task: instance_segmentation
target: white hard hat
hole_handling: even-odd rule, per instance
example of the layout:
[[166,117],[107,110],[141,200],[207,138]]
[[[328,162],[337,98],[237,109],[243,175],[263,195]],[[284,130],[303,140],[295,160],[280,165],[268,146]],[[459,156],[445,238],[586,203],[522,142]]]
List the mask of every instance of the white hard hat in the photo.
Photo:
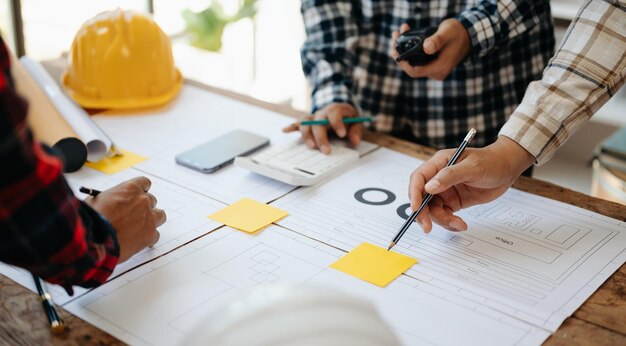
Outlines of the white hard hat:
[[399,342],[386,322],[380,317],[375,308],[370,302],[342,293],[322,288],[292,288],[284,286],[266,286],[215,311],[196,327],[185,342],[186,345],[266,345],[287,346],[352,345],[398,345]]

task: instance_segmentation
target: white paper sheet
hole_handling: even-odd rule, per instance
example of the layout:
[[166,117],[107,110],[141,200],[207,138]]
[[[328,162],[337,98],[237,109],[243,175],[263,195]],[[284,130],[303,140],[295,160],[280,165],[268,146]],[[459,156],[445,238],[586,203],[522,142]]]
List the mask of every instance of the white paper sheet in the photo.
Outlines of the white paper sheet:
[[[209,215],[225,207],[223,203],[210,199],[160,179],[132,169],[123,171],[114,175],[108,175],[92,169],[85,167],[78,172],[66,175],[71,186],[77,197],[86,196],[78,191],[80,185],[101,190],[105,190],[134,177],[141,176],[147,176],[153,182],[150,191],[158,200],[157,206],[165,211],[167,216],[167,222],[158,229],[160,233],[159,241],[152,247],[146,249],[117,266],[109,279],[110,280],[122,273],[160,256],[188,242],[221,226],[222,225],[208,218]],[[30,273],[25,270],[0,263],[0,272],[35,292],[35,287]],[[80,287],[74,287],[75,293],[73,297],[69,296],[61,286],[48,284],[49,289],[56,304],[62,305],[88,291]]]
[[[469,224],[468,232],[449,232],[437,226],[430,235],[424,235],[416,223],[393,249],[421,260],[407,274],[442,289],[440,294],[466,298],[552,332],[595,291],[626,259],[626,224],[582,209],[512,189],[499,199],[489,204],[467,209],[459,213]],[[386,247],[405,221],[400,215],[410,213],[407,194],[409,175],[422,161],[382,148],[357,162],[358,167],[321,186],[299,189],[272,204],[286,210],[291,214],[278,224],[342,249],[349,250],[366,241]]]
[[273,225],[258,235],[250,235],[227,228],[223,228],[136,270],[132,271],[65,306],[72,313],[130,344],[171,345],[180,343],[195,325],[224,304],[261,285],[276,284],[328,286],[371,300],[406,345],[438,344],[443,345],[473,344],[480,345],[503,345],[508,344],[529,345],[538,344],[547,338],[548,332],[521,322],[462,298],[447,299],[433,287],[406,276],[402,277],[383,289],[361,281],[329,268],[329,264],[345,253],[326,245]]
[[[470,225],[469,232],[453,233],[437,228],[427,237],[415,225],[395,248],[421,261],[384,290],[329,268],[329,264],[344,253],[329,245],[348,251],[365,240],[386,247],[403,222],[401,214],[407,214],[408,175],[421,161],[386,149],[379,149],[357,162],[353,169],[317,186],[291,191],[290,187],[230,166],[210,176],[175,165],[174,155],[234,128],[248,129],[277,141],[294,139],[279,132],[291,119],[186,85],[178,99],[166,109],[144,111],[142,115],[102,115],[96,120],[124,148],[150,158],[134,168],[111,176],[86,168],[68,177],[74,189],[82,185],[103,190],[136,175],[147,175],[153,180],[153,191],[168,214],[168,222],[160,228],[161,239],[157,245],[116,268],[112,280],[99,288],[70,301],[58,287],[50,288],[55,300],[85,320],[132,344],[170,344],[180,341],[196,322],[225,302],[262,283],[288,283],[332,286],[372,300],[405,344],[540,344],[626,260],[626,224],[579,208],[513,190],[495,202],[460,212]],[[206,216],[243,196],[269,202],[286,194],[273,204],[291,213],[280,224],[295,231],[271,227],[258,235],[248,235],[221,228],[165,255],[169,251],[218,227]],[[254,271],[254,256],[265,251],[281,261],[275,272]],[[29,287],[31,278],[22,271],[0,264],[0,272]]]
[[[159,256],[219,226],[206,217],[226,205],[219,202],[231,203],[243,197],[247,197],[268,202],[290,191],[292,187],[232,166],[211,174],[203,174],[175,164],[173,156],[187,149],[235,128],[240,128],[266,136],[274,143],[294,140],[299,134],[286,135],[280,130],[295,120],[288,117],[205,91],[192,86],[185,86],[177,99],[165,108],[147,110],[139,113],[135,111],[125,114],[110,114],[94,117],[97,122],[118,139],[122,147],[148,157],[148,161],[114,175],[108,175],[86,167],[77,172],[66,175],[76,196],[85,196],[77,190],[81,185],[102,190],[109,188],[133,177],[145,175],[153,181],[151,192],[159,199],[159,207],[164,208],[168,216],[167,224],[159,228],[161,237],[157,245],[140,253],[117,267],[110,278]],[[26,287],[35,290],[30,274],[24,270],[0,263],[0,272]],[[75,296],[70,298],[60,286],[48,285],[56,303],[63,304],[88,291],[75,286]],[[365,142],[358,150],[365,154],[378,146]],[[41,68],[37,63],[27,60],[25,65]],[[48,92],[61,93],[56,85]]]
[[93,118],[110,135],[120,147],[150,158],[134,167],[140,170],[149,173],[207,196],[228,203],[232,203],[244,197],[252,198],[260,201],[267,202],[279,197],[290,191],[294,187],[248,172],[247,170],[230,165],[214,173],[204,174],[176,164],[174,158],[178,154],[230,131],[236,129],[243,129],[271,139],[271,143],[278,143],[298,138],[299,134],[284,135],[281,129],[294,121],[292,118],[238,101],[186,85],[176,99],[165,108],[153,109],[125,114],[109,112]]

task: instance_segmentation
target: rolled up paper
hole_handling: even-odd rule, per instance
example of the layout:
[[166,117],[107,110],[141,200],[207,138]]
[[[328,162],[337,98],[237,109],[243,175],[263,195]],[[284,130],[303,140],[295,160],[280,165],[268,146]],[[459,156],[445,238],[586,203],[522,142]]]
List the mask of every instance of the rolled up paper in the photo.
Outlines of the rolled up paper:
[[86,112],[65,94],[54,80],[43,67],[41,64],[25,56],[19,59],[23,66],[33,79],[45,93],[47,97],[70,126],[77,136],[87,146],[87,160],[91,162],[97,162],[104,158],[107,153],[117,154],[116,148],[109,137],[102,131]]
[[86,161],[87,149],[84,143],[79,139],[76,133],[54,106],[44,92],[23,67],[17,62],[12,65],[12,73],[16,82],[16,86],[17,90],[22,97],[28,100],[29,106],[27,120],[35,139],[54,149],[53,152],[60,155],[64,164],[64,172],[72,172],[81,168]]

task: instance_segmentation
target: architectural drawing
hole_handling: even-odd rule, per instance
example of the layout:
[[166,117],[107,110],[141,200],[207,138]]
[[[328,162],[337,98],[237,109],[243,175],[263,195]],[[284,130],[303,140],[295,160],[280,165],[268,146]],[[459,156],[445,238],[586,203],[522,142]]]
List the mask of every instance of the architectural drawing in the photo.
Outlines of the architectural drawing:
[[[406,344],[508,344],[529,345],[541,343],[550,334],[546,331],[530,325],[466,299],[443,294],[437,288],[406,276],[401,277],[383,289],[344,274],[329,267],[343,252],[285,229],[273,225],[259,234],[251,235],[225,227],[197,240],[188,247],[181,248],[120,277],[68,304],[65,308],[85,320],[98,326],[124,341],[132,344],[169,345],[180,343],[195,325],[230,302],[261,285],[276,284],[295,286],[306,285],[319,288],[345,291],[372,301],[400,338]],[[454,334],[443,331],[451,325],[455,326]]]
[[[394,249],[420,260],[407,274],[458,296],[465,297],[549,330],[553,331],[587,298],[580,292],[591,292],[625,261],[624,252],[626,245],[626,227],[623,223],[567,205],[511,189],[504,196],[489,204],[463,210],[459,214],[470,224],[467,232],[450,232],[437,226],[430,235],[424,235],[416,223]],[[398,176],[408,176],[422,161],[382,148],[358,161],[358,167],[339,176],[326,184],[297,190],[275,202],[276,206],[288,211],[290,215],[278,224],[347,251],[366,241],[386,247],[410,212],[407,194],[408,182]]]
[[[177,100],[166,108],[147,110],[145,114],[110,114],[93,117],[119,146],[150,158],[135,167],[111,176],[87,168],[67,176],[74,191],[81,185],[103,190],[132,177],[146,174],[153,182],[151,191],[168,214],[168,222],[160,228],[160,242],[117,267],[110,280],[98,288],[70,299],[59,287],[50,287],[56,302],[83,319],[131,344],[169,345],[179,343],[199,321],[244,294],[264,285],[304,285],[345,291],[373,302],[404,344],[460,344],[533,345],[541,343],[613,273],[626,261],[626,223],[552,200],[513,190],[491,203],[458,212],[470,224],[467,232],[449,232],[439,226],[425,236],[416,223],[394,249],[418,259],[419,263],[383,289],[330,268],[332,262],[365,241],[386,247],[411,211],[407,195],[409,175],[422,161],[381,147],[357,161],[352,168],[316,186],[297,189],[230,166],[208,176],[174,164],[175,155],[234,128],[247,128],[278,142],[292,140],[299,135],[283,135],[279,130],[293,119],[186,85]],[[243,196],[269,203],[289,212],[289,216],[261,232],[248,234],[223,227],[206,217]],[[12,267],[0,264],[0,272],[31,288],[30,275]]]
[[228,166],[210,174],[201,173],[176,164],[174,159],[176,155],[236,128],[246,129],[271,139],[272,144],[296,139],[298,134],[286,135],[280,130],[291,123],[293,119],[280,114],[242,103],[220,95],[207,93],[199,88],[186,85],[171,106],[157,110],[151,109],[141,113],[126,114],[122,111],[110,111],[94,117],[99,126],[112,137],[116,144],[121,147],[150,158],[134,167],[139,170],[161,178],[209,197],[228,203],[232,203],[245,197],[264,202],[268,202],[290,191],[293,187],[253,173],[238,167]]
[[[80,185],[101,190],[105,190],[134,177],[141,176],[147,176],[152,182],[151,192],[158,200],[158,207],[163,209],[167,215],[167,222],[159,228],[160,236],[159,242],[153,246],[137,254],[125,262],[117,266],[110,278],[111,279],[120,274],[168,252],[221,226],[220,224],[208,218],[206,216],[227,206],[222,203],[208,198],[153,176],[131,169],[123,171],[114,175],[108,175],[86,167],[77,172],[67,175],[68,181],[76,196],[80,198],[86,196],[78,191]],[[0,263],[0,272],[29,289],[36,291],[31,275],[27,271]],[[75,287],[75,297],[70,297],[63,288],[55,285],[48,285],[54,300],[58,304],[63,304],[88,291],[80,287]]]

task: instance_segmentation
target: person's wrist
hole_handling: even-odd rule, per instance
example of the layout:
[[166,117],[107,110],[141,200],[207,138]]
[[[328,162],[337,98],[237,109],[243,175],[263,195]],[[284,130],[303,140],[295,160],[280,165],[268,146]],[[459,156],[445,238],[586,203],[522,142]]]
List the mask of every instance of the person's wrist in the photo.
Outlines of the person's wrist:
[[345,104],[354,105],[350,91],[344,84],[325,84],[316,86],[316,90],[311,95],[312,106],[311,113],[313,114],[333,104]]
[[482,11],[477,11],[476,8],[472,8],[463,11],[453,18],[459,21],[467,33],[470,41],[470,49],[469,53],[470,59],[474,59],[485,56],[493,47],[493,29],[488,19],[488,15]]
[[534,156],[518,143],[511,139],[505,136],[499,136],[495,143],[490,145],[491,149],[496,152],[499,159],[505,162],[509,170],[511,177],[515,179],[535,162]]

